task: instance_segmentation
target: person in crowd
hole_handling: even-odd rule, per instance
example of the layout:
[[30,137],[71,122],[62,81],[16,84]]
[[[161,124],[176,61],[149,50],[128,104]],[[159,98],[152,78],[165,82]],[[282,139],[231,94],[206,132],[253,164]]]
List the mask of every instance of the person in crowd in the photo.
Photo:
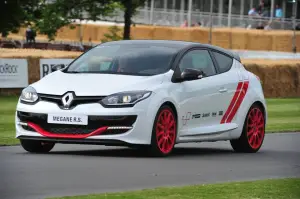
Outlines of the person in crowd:
[[276,5],[275,16],[277,18],[282,18],[283,16],[283,12],[282,7],[281,9],[279,5]]
[[255,7],[253,7],[253,8],[249,10],[248,15],[251,16],[257,16],[258,14]]
[[256,7],[256,12],[260,15],[261,15],[264,9],[264,2],[265,1],[261,0],[257,8]]
[[202,23],[201,25],[201,22],[195,22],[190,26],[195,27],[201,27]]
[[181,27],[188,27],[188,23],[186,19],[183,24],[182,23]]
[[195,26],[200,27],[203,25],[201,24],[203,23],[199,22],[198,23],[197,22]]
[[34,29],[33,31],[30,25],[29,25],[26,30],[26,42],[29,43],[35,43],[35,37],[36,35]]

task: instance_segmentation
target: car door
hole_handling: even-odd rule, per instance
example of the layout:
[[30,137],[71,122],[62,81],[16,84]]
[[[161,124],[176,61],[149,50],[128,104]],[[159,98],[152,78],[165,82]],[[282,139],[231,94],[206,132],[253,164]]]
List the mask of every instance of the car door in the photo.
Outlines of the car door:
[[219,51],[213,50],[212,49],[211,53],[216,65],[219,72],[218,77],[218,81],[220,81],[221,88],[220,86],[219,89],[219,96],[218,98],[220,102],[220,104],[219,110],[223,111],[222,112],[222,117],[216,117],[217,120],[214,122],[217,124],[222,124],[231,123],[233,117],[235,113],[234,114],[236,104],[234,100],[238,98],[238,94],[239,92],[242,88],[242,79],[239,75],[237,69],[235,69],[234,65],[237,61],[235,60],[231,57]]
[[217,75],[217,71],[214,65],[214,63],[208,49],[193,49],[184,54],[180,61],[176,70],[180,70],[180,74],[185,68],[191,68],[200,70],[204,72],[204,76],[200,79],[189,81],[185,81],[180,83],[179,88],[180,93],[179,100],[180,98],[179,108],[180,106],[179,114],[179,118],[182,121],[179,121],[180,127],[180,135],[194,135],[209,132],[201,131],[204,127],[214,125],[215,121],[214,117],[218,115],[221,107],[219,98],[220,94],[219,90],[222,85],[220,80]]

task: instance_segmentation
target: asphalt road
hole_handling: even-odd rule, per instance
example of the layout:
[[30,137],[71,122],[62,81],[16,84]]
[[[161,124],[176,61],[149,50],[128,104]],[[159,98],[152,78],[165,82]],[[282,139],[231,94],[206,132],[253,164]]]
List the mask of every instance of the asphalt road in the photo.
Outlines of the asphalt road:
[[165,159],[159,158],[148,158],[136,150],[124,148],[118,148],[98,146],[57,145],[50,154],[30,154],[23,151],[20,146],[6,147],[0,147],[0,199],[13,199],[17,198],[28,199],[43,198],[47,197],[118,191],[178,185],[232,181],[288,177],[300,177],[300,133],[287,133],[267,135],[263,146],[260,152],[255,154],[239,154],[233,152],[228,142],[189,144],[182,144],[177,146],[173,156]]

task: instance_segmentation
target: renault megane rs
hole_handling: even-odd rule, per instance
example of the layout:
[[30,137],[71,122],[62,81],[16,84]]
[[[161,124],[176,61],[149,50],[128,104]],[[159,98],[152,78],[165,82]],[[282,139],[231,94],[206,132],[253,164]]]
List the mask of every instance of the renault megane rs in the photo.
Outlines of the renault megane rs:
[[76,59],[68,66],[54,72],[25,88],[22,92],[17,106],[16,117],[16,136],[25,150],[32,153],[49,152],[56,143],[93,144],[116,146],[140,146],[147,149],[153,154],[163,156],[169,155],[177,143],[218,141],[229,140],[234,150],[238,152],[257,152],[263,144],[267,114],[265,101],[261,84],[258,77],[245,69],[238,55],[224,49],[210,45],[189,42],[175,41],[134,40],[109,42],[98,45]]

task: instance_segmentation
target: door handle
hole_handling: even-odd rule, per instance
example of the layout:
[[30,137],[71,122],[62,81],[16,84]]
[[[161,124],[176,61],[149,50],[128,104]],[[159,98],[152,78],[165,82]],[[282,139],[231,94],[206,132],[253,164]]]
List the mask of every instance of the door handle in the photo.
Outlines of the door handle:
[[227,89],[225,88],[221,88],[219,91],[220,93],[227,92]]

